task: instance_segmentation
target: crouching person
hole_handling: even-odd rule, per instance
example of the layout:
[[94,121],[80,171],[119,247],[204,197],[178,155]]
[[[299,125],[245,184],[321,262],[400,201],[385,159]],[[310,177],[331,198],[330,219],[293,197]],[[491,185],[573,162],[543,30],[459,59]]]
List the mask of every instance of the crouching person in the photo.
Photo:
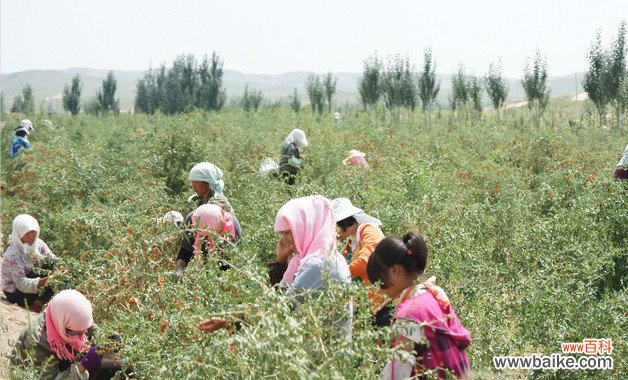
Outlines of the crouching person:
[[[4,255],[2,266],[2,290],[8,301],[23,306],[28,305],[33,312],[41,312],[44,304],[49,301],[53,294],[53,289],[47,286],[48,276],[41,275],[41,270],[51,269],[59,260],[51,251],[43,240],[39,239],[40,228],[36,219],[29,214],[20,214],[13,220],[11,242]],[[58,266],[63,273],[67,270],[62,266]]]
[[[110,379],[125,366],[125,360],[107,359],[102,357],[98,346],[89,345],[89,341],[93,336],[97,328],[93,323],[91,302],[77,290],[63,290],[53,297],[43,312],[36,318],[32,320],[27,328],[23,330],[15,345],[11,358],[12,365],[25,365],[30,362],[42,369],[41,378],[58,380],[65,379],[77,380],[94,379]],[[131,375],[131,370],[127,368],[126,375]]]

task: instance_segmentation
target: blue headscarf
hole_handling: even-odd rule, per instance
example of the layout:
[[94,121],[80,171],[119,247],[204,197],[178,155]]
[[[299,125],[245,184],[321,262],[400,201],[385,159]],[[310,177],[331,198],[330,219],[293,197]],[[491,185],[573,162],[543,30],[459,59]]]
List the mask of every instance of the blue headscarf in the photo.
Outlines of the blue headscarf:
[[191,170],[189,176],[189,181],[200,181],[208,183],[210,187],[216,195],[222,195],[224,188],[224,181],[222,180],[223,172],[216,166],[208,162],[202,162],[195,165]]

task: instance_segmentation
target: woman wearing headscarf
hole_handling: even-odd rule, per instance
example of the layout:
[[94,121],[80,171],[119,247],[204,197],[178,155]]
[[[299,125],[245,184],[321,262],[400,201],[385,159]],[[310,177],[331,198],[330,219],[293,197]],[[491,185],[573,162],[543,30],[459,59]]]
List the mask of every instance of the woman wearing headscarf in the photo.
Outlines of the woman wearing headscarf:
[[16,128],[13,134],[10,153],[12,160],[22,148],[30,151],[31,147],[27,137],[34,128],[30,120],[25,119],[20,122],[20,127]]
[[304,132],[300,129],[293,129],[283,143],[281,147],[281,156],[279,165],[278,174],[284,179],[287,184],[293,185],[296,180],[296,176],[301,166],[300,151],[298,149],[309,146]]
[[64,379],[78,380],[93,379],[111,379],[125,364],[124,360],[103,359],[98,346],[90,345],[88,341],[93,338],[97,328],[93,323],[91,302],[82,294],[75,290],[69,289],[60,292],[51,299],[43,313],[31,321],[28,327],[22,332],[15,345],[11,359],[13,365],[21,365],[33,363],[37,366],[44,367],[40,378],[57,380]]
[[361,209],[354,206],[348,198],[337,198],[331,201],[334,212],[337,228],[338,238],[342,241],[347,243],[341,253],[347,260],[352,278],[362,282],[368,282],[368,277],[366,271],[366,265],[371,254],[379,242],[385,237],[379,226],[383,225],[380,220],[367,214]]
[[357,166],[361,166],[365,169],[369,169],[369,165],[365,158],[366,154],[358,150],[353,149],[349,151],[349,153],[348,157],[343,160],[343,164],[346,165]]
[[[60,260],[54,255],[45,242],[39,238],[40,228],[36,219],[29,214],[22,214],[15,217],[12,224],[11,243],[5,252],[2,267],[2,289],[8,301],[21,305],[27,304],[34,312],[40,312],[43,306],[53,295],[52,289],[46,285],[48,277],[39,275],[36,269],[51,269],[53,265]],[[63,272],[66,268],[60,267]]]
[[340,282],[349,282],[350,274],[346,261],[337,251],[336,240],[336,230],[333,209],[329,200],[321,195],[292,199],[284,205],[277,213],[274,230],[281,235],[278,242],[275,262],[271,264],[271,284],[284,283],[290,286],[286,294],[298,293],[308,289],[316,289],[322,285],[323,272],[328,271],[331,278]]
[[[228,242],[234,240],[236,235],[232,216],[217,205],[211,204],[205,204],[200,206],[192,213],[191,220],[191,228],[194,234],[193,253],[196,258],[200,253],[205,257],[213,250]],[[186,267],[192,255],[179,258],[185,261]],[[221,269],[227,269],[229,265],[221,264]]]
[[[335,216],[338,239],[346,244],[341,252],[348,262],[352,280],[359,283],[370,284],[366,270],[368,261],[379,242],[385,238],[380,228],[382,224],[380,220],[367,214],[361,209],[353,205],[348,198],[337,198],[331,201]],[[373,318],[373,325],[381,327],[389,326],[392,318],[392,307],[382,293],[369,291],[369,301]]]
[[616,169],[614,173],[614,176],[616,180],[628,180],[628,144],[626,147],[623,155],[619,161],[616,166]]
[[[197,208],[205,204],[212,204],[218,206],[228,214],[234,229],[235,233],[234,237],[236,241],[240,239],[241,235],[241,228],[231,204],[223,193],[224,188],[223,173],[217,166],[208,162],[201,162],[193,167],[190,172],[189,179],[196,194],[189,199],[197,202]],[[187,238],[181,239],[180,249],[176,261],[176,271],[181,272],[185,269],[194,251],[194,234],[188,231]],[[186,216],[183,225],[184,229],[189,229],[192,219],[192,212]]]
[[[334,281],[344,285],[350,283],[350,274],[346,261],[338,252],[336,248],[335,220],[330,202],[327,198],[317,195],[290,200],[277,213],[274,230],[281,235],[278,241],[275,261],[269,265],[270,284],[284,284],[288,287],[286,291],[286,296],[293,297],[295,306],[302,301],[305,293],[316,291],[323,291],[328,285],[328,281]],[[228,320],[220,318],[214,318],[199,323],[196,327],[207,332],[212,332],[219,328],[228,326]],[[338,328],[343,336],[350,337],[351,333],[352,307],[349,301],[346,317],[339,319]]]

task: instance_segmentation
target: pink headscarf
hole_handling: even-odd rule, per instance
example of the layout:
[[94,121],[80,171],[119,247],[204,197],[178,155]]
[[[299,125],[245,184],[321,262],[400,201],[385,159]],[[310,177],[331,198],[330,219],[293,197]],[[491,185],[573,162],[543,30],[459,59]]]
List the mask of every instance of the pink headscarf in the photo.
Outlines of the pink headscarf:
[[[68,336],[65,329],[76,331],[84,331],[91,327],[93,323],[91,302],[81,293],[72,289],[60,291],[47,305],[45,312],[47,340],[50,346],[59,359],[75,361],[75,352],[80,352],[83,348],[85,344],[85,335],[75,336]],[[67,346],[71,347],[70,351]]]
[[353,166],[362,165],[366,168],[370,167],[369,166],[368,162],[366,161],[364,157],[358,156],[354,156],[349,159],[350,164]]
[[290,261],[281,282],[292,283],[295,274],[302,264],[312,257],[323,255],[336,251],[336,224],[331,204],[328,199],[320,195],[312,196],[293,199],[286,203],[277,213],[274,230],[276,232],[291,231],[297,253]]
[[[192,214],[192,225],[197,231],[194,244],[194,254],[197,255],[201,250],[203,238],[212,234],[217,234],[221,236],[235,237],[235,229],[232,217],[230,213],[226,212],[219,206],[212,204],[205,204],[198,207]],[[214,248],[215,244],[211,238],[206,238],[208,250]]]

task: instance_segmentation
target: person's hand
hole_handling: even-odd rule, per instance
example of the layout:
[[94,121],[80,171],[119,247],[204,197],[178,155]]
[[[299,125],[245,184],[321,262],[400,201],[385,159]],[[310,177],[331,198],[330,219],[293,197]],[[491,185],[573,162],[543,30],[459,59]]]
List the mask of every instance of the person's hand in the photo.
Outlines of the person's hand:
[[48,279],[47,275],[46,277],[40,277],[37,287],[37,288],[41,288],[45,286]]
[[227,319],[221,318],[211,318],[200,322],[194,325],[196,328],[206,333],[212,333],[222,328],[228,328],[228,323]]
[[279,263],[285,263],[287,262],[290,255],[294,252],[295,248],[293,244],[287,244],[284,240],[283,238],[280,238],[277,246],[276,261]]
[[98,355],[97,351],[100,346],[92,345],[85,355],[84,355],[80,361],[80,365],[86,370],[92,369],[96,367],[100,364],[102,360],[101,356]]

